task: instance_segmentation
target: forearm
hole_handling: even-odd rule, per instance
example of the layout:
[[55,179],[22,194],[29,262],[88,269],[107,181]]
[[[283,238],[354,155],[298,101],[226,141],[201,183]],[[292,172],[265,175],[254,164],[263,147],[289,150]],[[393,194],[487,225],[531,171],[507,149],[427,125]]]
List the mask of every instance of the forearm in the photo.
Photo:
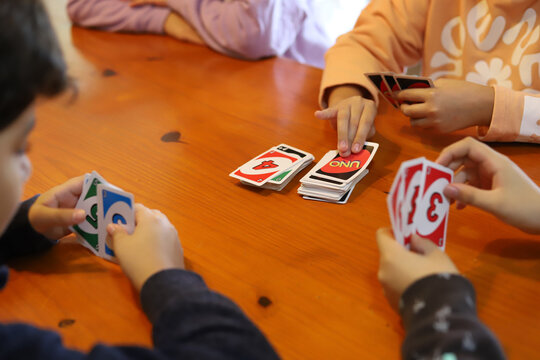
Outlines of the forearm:
[[486,326],[479,321],[476,312],[476,301],[473,286],[468,280],[458,275],[440,274],[426,277],[417,281],[404,292],[401,300],[400,309],[406,331],[406,336],[402,348],[402,359],[412,359],[416,356],[431,358],[437,355],[448,353],[453,354],[458,358],[505,359],[504,354],[500,345],[496,338]]
[[277,355],[262,333],[257,328],[243,313],[235,304],[223,296],[209,290],[200,276],[188,271],[175,269],[162,271],[152,276],[144,285],[141,292],[141,300],[143,308],[154,326],[153,335],[155,347],[170,358],[205,358],[205,354],[218,354],[221,359],[278,359]]
[[372,95],[367,89],[357,85],[348,84],[344,85],[338,86],[328,89],[327,96],[327,100],[328,107],[332,107],[343,100],[355,96],[361,96],[367,99],[373,100],[374,97]]
[[69,0],[67,7],[68,14],[74,24],[84,27],[96,28],[102,30],[117,32],[123,31],[128,32],[152,33],[163,34],[165,21],[171,11],[170,8],[147,5],[149,6],[131,7],[129,1],[119,0]]

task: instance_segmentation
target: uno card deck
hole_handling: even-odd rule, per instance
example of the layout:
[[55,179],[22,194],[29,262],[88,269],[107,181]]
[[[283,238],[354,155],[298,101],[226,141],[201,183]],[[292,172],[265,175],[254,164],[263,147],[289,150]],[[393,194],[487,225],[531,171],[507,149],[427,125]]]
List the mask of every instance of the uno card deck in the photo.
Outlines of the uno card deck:
[[280,191],[285,187],[292,178],[312,162],[314,158],[312,154],[306,152],[285,144],[281,144],[271,148],[238,168],[228,175],[238,179],[244,184]]
[[347,202],[354,187],[368,172],[367,166],[370,164],[378,148],[378,143],[366,142],[362,150],[358,154],[353,154],[346,158],[341,157],[336,150],[329,151],[323,157],[300,181],[302,185],[298,189],[298,193],[308,200],[317,200],[335,203],[345,203]]
[[447,168],[423,158],[418,158],[402,163],[393,183],[387,198],[387,204],[395,237],[398,242],[408,248],[410,244],[411,236],[415,233],[432,241],[443,250],[445,249],[449,207],[449,201],[443,194],[443,189],[453,181],[453,172]]
[[76,234],[78,242],[91,251],[96,255],[111,261],[117,262],[116,258],[113,253],[111,245],[107,243],[107,235],[106,228],[109,223],[116,223],[123,224],[129,233],[133,232],[135,224],[134,221],[134,206],[133,195],[126,192],[115,186],[110,184],[101,176],[95,170],[90,174],[86,174],[83,185],[83,190],[75,208],[86,210],[86,219],[81,223],[70,228]]

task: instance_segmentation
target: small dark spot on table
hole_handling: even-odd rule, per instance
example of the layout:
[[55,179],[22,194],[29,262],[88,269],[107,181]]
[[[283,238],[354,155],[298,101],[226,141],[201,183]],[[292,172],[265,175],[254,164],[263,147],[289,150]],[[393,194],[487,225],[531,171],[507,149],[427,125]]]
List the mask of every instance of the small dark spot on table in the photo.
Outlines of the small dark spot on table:
[[166,133],[161,137],[161,141],[166,142],[182,142],[180,141],[181,137],[181,133],[177,131],[173,131]]
[[261,296],[258,300],[258,304],[265,308],[271,305],[272,303],[272,302],[269,298],[265,296]]
[[163,57],[158,56],[155,56],[151,57],[147,57],[146,60],[149,61],[158,61],[163,60]]
[[105,69],[101,74],[105,77],[115,76],[118,75],[113,69]]
[[58,327],[63,328],[68,327],[74,324],[76,320],[74,319],[62,319],[64,320],[60,320],[58,324]]
[[382,191],[386,194],[389,194],[389,192],[387,191]]

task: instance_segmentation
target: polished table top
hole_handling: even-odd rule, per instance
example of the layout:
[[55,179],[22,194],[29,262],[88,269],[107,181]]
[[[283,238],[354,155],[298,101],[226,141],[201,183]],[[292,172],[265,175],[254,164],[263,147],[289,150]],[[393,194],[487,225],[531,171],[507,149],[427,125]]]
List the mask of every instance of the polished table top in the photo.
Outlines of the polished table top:
[[[34,172],[25,192],[28,197],[73,177],[95,169],[111,182],[134,194],[136,201],[165,212],[178,230],[184,247],[188,268],[202,274],[210,287],[230,297],[244,309],[286,359],[397,359],[404,333],[399,318],[390,307],[377,280],[378,254],[374,236],[376,228],[390,226],[385,198],[401,161],[421,156],[434,160],[442,148],[465,135],[438,135],[411,129],[406,118],[384,104],[376,121],[378,133],[372,140],[381,145],[366,177],[359,183],[346,206],[303,200],[296,192],[302,173],[281,192],[246,187],[228,176],[230,171],[273,145],[285,143],[313,153],[318,161],[336,143],[336,133],[327,123],[313,118],[322,71],[281,59],[248,62],[228,58],[201,47],[158,36],[113,34],[71,27],[64,11],[65,1],[47,1],[72,74],[80,92],[72,103],[68,96],[38,104],[38,123],[31,138]],[[0,294],[0,321],[21,321],[60,331],[67,346],[86,349],[97,342],[151,345],[151,327],[140,308],[137,295],[117,266],[92,255],[69,237],[47,254],[12,262],[11,280]],[[539,357],[540,238],[526,235],[471,207],[460,211],[451,207],[446,250],[463,274],[472,280],[477,290],[480,317],[498,336],[510,358],[522,359]],[[527,144],[494,144],[496,149],[509,156],[536,181],[540,181],[540,146]],[[164,135],[177,131],[180,135],[179,141],[162,141]]]

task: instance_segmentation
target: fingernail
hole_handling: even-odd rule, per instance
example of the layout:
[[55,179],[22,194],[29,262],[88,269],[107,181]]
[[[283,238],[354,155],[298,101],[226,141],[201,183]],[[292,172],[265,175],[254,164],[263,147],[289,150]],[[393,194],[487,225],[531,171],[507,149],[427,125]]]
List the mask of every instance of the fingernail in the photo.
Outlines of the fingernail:
[[346,141],[343,140],[339,143],[338,148],[341,151],[346,151],[348,147]]
[[445,189],[444,191],[445,195],[451,198],[456,198],[459,194],[459,190],[457,187],[450,185],[448,185]]
[[84,210],[80,209],[78,210],[77,210],[73,213],[72,218],[74,222],[79,222],[83,220],[84,220],[86,214]]
[[354,153],[358,153],[360,150],[360,145],[357,143],[356,142],[353,146],[352,150]]

